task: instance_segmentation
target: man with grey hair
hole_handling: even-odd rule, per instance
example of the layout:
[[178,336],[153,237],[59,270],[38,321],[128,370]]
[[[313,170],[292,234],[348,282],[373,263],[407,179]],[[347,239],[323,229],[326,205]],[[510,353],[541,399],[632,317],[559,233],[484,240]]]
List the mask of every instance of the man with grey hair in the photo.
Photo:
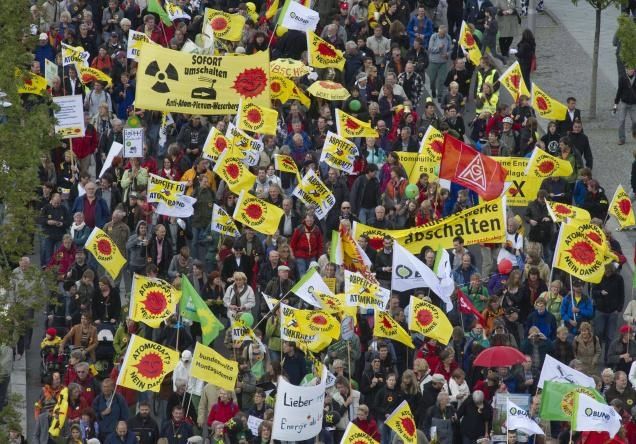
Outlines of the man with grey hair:
[[[407,100],[407,96],[404,89],[401,85],[397,83],[397,75],[393,72],[388,72],[385,77],[385,84],[391,87],[393,91],[393,94],[397,96],[401,96],[403,100]],[[378,100],[384,96],[384,92],[382,88],[379,94]]]
[[463,442],[467,442],[474,443],[479,439],[487,435],[489,431],[493,416],[493,409],[489,403],[484,402],[484,393],[480,390],[475,390],[470,398],[461,404],[457,412],[457,417],[460,421],[460,426]]
[[451,39],[447,33],[447,25],[440,25],[437,32],[431,36],[428,47],[429,59],[428,73],[430,82],[430,89],[432,97],[435,98],[439,95],[440,101],[444,91],[444,82],[446,78],[448,70],[448,64],[452,47]]
[[346,61],[344,70],[345,84],[350,90],[353,87],[358,75],[362,70],[363,66],[363,60],[358,50],[356,42],[350,40],[345,43],[345,52],[344,56]]

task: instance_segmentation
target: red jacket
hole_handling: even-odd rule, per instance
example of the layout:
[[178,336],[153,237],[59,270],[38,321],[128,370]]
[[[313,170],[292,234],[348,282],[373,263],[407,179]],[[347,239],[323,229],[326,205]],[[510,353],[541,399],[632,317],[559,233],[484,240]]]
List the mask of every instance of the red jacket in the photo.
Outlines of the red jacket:
[[316,225],[314,225],[309,229],[304,222],[300,227],[296,228],[291,238],[290,245],[294,254],[294,257],[304,259],[317,259],[323,254],[323,238],[322,233]]
[[220,401],[213,405],[209,414],[207,423],[210,427],[214,421],[219,421],[225,423],[234,417],[239,411],[238,405],[234,402],[230,400],[231,401],[225,404]]
[[48,268],[57,268],[57,273],[62,279],[71,268],[75,260],[75,256],[76,250],[73,244],[70,249],[67,249],[62,245],[55,251],[48,264]]
[[78,159],[82,159],[92,154],[96,151],[98,145],[99,139],[97,132],[93,126],[91,125],[86,127],[85,136],[80,138],[74,138],[72,144],[72,150]]
[[380,442],[381,438],[377,425],[376,421],[372,418],[365,420],[360,420],[357,418],[351,422],[357,426],[364,432],[375,440]]

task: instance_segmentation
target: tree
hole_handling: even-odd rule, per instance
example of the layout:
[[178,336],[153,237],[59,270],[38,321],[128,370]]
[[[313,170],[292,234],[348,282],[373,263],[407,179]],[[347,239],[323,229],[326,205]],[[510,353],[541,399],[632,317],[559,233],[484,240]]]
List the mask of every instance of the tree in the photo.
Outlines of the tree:
[[31,21],[29,10],[31,3],[26,0],[17,0],[4,3],[0,11],[0,91],[7,95],[3,99],[12,105],[0,110],[0,344],[14,345],[16,340],[34,321],[26,316],[30,309],[39,310],[47,301],[52,282],[50,275],[33,266],[26,278],[35,284],[27,288],[23,286],[17,287],[12,277],[12,271],[20,257],[32,254],[37,227],[36,222],[37,210],[38,170],[41,154],[47,154],[57,143],[53,133],[52,104],[50,98],[29,94],[18,94],[18,84],[24,84],[24,79],[16,74],[16,70],[29,71],[33,58],[32,51],[36,37],[30,35],[29,28]]
[[636,67],[636,24],[629,16],[620,16],[618,20],[617,40],[619,41],[619,57],[625,66]]
[[[590,112],[589,116],[592,120],[596,118],[597,86],[599,49],[601,22],[601,12],[612,5],[616,7],[624,3],[624,0],[584,0],[595,9],[595,28],[593,54],[592,79],[592,84],[590,90]],[[579,0],[571,0],[574,5],[578,5]]]

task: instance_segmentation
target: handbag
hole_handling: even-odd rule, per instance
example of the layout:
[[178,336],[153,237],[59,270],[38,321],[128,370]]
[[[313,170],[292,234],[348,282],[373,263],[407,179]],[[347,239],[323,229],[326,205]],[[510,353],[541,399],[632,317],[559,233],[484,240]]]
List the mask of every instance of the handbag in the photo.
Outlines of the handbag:
[[535,72],[537,68],[537,65],[536,56],[537,55],[533,54],[531,59],[530,70],[531,72]]

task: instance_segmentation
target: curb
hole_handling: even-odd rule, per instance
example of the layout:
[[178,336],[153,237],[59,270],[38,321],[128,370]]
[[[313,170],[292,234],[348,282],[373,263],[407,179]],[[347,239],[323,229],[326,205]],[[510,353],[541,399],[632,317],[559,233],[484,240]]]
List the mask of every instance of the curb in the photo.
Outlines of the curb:
[[9,390],[10,394],[16,394],[20,395],[21,399],[14,407],[20,416],[21,421],[20,422],[22,429],[23,436],[28,436],[27,423],[27,392],[26,361],[27,357],[26,354],[18,361],[14,361],[10,378],[10,385]]

